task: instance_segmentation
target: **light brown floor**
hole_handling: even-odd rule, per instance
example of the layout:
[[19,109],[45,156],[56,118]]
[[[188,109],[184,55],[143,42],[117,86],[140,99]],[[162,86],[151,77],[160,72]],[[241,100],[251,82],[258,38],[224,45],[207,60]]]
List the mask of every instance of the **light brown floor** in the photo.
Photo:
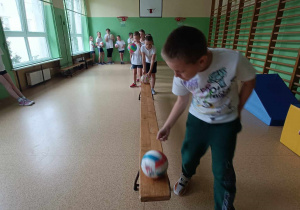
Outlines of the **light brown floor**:
[[[114,65],[93,67],[72,78],[59,78],[25,91],[25,95],[36,101],[36,105],[29,107],[19,107],[12,98],[0,100],[0,209],[102,209],[205,209],[213,209],[213,181],[210,152],[204,156],[198,169],[191,188],[185,197],[178,197],[172,194],[171,201],[146,203],[141,203],[138,198],[138,193],[133,191],[133,182],[139,166],[139,138],[140,108],[138,98],[139,88],[131,89],[132,75],[128,65]],[[243,111],[243,130],[239,135],[234,164],[237,176],[237,194],[235,204],[237,210],[291,210],[300,209],[300,158],[279,142],[282,127],[268,127],[248,112]],[[172,72],[166,66],[159,66],[155,102],[159,126],[165,121],[176,98],[171,93]],[[175,125],[168,141],[163,144],[164,151],[169,160],[169,176],[172,186],[178,178],[181,164],[180,149],[185,130],[185,123],[187,111]]]

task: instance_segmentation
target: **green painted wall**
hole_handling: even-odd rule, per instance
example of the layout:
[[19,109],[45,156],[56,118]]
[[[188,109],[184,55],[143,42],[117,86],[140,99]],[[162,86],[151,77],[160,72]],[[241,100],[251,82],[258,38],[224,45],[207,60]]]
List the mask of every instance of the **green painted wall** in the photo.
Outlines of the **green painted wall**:
[[[162,47],[167,37],[171,31],[178,27],[178,26],[174,18],[147,18],[129,17],[127,21],[125,27],[121,27],[119,22],[116,17],[108,17],[104,18],[96,17],[89,17],[89,23],[90,35],[94,37],[95,42],[97,35],[97,31],[100,31],[102,35],[102,38],[104,38],[106,28],[110,28],[112,34],[117,35],[121,35],[122,40],[124,40],[127,44],[128,33],[144,29],[146,33],[150,33],[154,39],[154,43],[157,49],[157,60],[162,61],[160,53]],[[209,18],[187,18],[184,25],[196,27],[201,30],[207,37],[209,26]],[[118,50],[114,48],[113,57],[113,61],[120,61]],[[126,49],[124,56],[124,61],[129,61],[129,54]],[[98,56],[98,52],[96,49],[96,57]],[[87,43],[90,40],[86,40]],[[106,49],[105,54],[106,56]]]

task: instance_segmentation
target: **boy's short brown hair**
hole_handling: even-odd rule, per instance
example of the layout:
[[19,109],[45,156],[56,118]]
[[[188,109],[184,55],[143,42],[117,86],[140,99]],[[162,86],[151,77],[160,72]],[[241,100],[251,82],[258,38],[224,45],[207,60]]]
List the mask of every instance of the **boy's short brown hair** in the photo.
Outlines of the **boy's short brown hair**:
[[140,36],[139,32],[137,31],[135,31],[134,34],[134,36]]
[[173,31],[168,37],[166,42],[163,47],[161,54],[165,60],[174,59],[180,59],[188,63],[195,63],[198,59],[207,54],[207,44],[206,39],[203,33],[199,30],[193,27],[181,26]]

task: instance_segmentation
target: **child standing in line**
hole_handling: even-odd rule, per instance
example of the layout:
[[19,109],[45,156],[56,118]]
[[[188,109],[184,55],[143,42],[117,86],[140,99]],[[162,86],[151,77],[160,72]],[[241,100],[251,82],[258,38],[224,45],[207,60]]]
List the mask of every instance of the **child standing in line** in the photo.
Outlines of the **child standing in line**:
[[93,61],[94,64],[95,62],[95,44],[93,42],[93,38],[91,35],[89,39],[90,41],[89,40],[90,48],[90,53],[92,57]]
[[140,41],[142,45],[145,45],[145,32],[142,28],[139,32],[140,36]]
[[106,62],[109,64],[113,64],[112,58],[113,48],[113,44],[115,40],[114,36],[110,33],[110,29],[108,27],[106,30],[106,34],[104,38],[106,42],[107,56],[108,61]]
[[[248,60],[240,53],[232,50],[220,48],[207,48],[207,43],[204,34],[197,29],[192,27],[183,26],[174,30],[169,36],[162,50],[162,56],[168,65],[174,72],[172,92],[178,96],[176,101],[168,118],[163,126],[159,131],[156,138],[162,141],[167,140],[172,127],[180,116],[184,111],[189,103],[189,98],[192,93],[192,100],[186,125],[186,131],[181,150],[182,162],[181,168],[182,173],[179,179],[175,184],[173,188],[174,193],[180,196],[185,193],[192,176],[196,173],[196,169],[200,162],[201,157],[204,155],[209,147],[211,148],[212,162],[212,167],[214,178],[214,194],[215,210],[233,210],[235,209],[233,204],[236,192],[236,177],[233,165],[233,160],[236,144],[237,135],[241,130],[242,127],[240,121],[241,112],[255,85],[255,81],[256,71]],[[240,92],[238,92],[238,82],[242,82],[242,86]]]
[[[103,48],[103,40],[101,36],[101,32],[98,31],[97,33],[96,44],[98,49],[99,55],[99,56],[98,60],[99,64],[103,65],[107,63],[104,62],[104,58],[105,54]],[[102,59],[102,63],[101,61]]]
[[[129,34],[129,37],[127,41],[128,45],[128,47],[131,43],[135,42],[133,40],[133,34],[131,31]],[[130,70],[132,70],[132,64],[130,67]],[[130,61],[131,59],[131,53],[130,55]]]
[[117,40],[116,44],[118,45],[118,49],[120,56],[121,64],[124,64],[123,59],[124,52],[125,46],[125,42],[122,40],[121,39],[120,35],[117,36]]
[[30,100],[25,97],[15,85],[12,80],[10,76],[7,72],[2,60],[2,55],[4,54],[1,48],[0,49],[0,82],[11,96],[17,100],[20,106],[30,106],[34,104],[35,104],[35,102]]
[[137,79],[137,71],[141,72],[140,73],[141,76],[142,74],[142,67],[143,69],[142,61],[142,57],[140,49],[141,49],[140,36],[139,32],[137,31],[135,32],[134,33],[134,43],[136,44],[137,48],[135,52],[131,53],[131,62],[133,70],[133,79],[134,81],[130,87],[137,87],[136,82],[139,82],[139,79]]
[[133,34],[131,31],[129,34],[129,37],[127,41],[128,45],[134,42],[133,38]]
[[145,40],[145,45],[142,46],[141,49],[143,65],[143,74],[147,73],[147,76],[152,79],[150,81],[151,86],[151,90],[153,95],[157,93],[155,91],[154,89],[157,70],[156,50],[156,49],[154,45],[152,35],[146,35]]

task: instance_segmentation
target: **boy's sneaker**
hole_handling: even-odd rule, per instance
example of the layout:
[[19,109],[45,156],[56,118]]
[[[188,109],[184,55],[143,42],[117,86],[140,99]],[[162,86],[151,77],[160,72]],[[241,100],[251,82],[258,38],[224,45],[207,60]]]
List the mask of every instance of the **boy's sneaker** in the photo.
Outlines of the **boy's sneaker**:
[[134,83],[133,82],[131,86],[130,84],[131,89],[132,87],[136,87],[138,86]]
[[102,65],[105,65],[107,63],[103,62]]
[[23,99],[19,101],[19,105],[22,106],[30,106],[34,104],[35,102],[28,99]]
[[151,90],[152,94],[153,95],[157,94],[156,93],[154,89]]
[[188,184],[190,180],[190,178],[185,177],[182,173],[179,179],[175,184],[173,188],[174,194],[179,195],[177,196],[181,196],[185,194]]

